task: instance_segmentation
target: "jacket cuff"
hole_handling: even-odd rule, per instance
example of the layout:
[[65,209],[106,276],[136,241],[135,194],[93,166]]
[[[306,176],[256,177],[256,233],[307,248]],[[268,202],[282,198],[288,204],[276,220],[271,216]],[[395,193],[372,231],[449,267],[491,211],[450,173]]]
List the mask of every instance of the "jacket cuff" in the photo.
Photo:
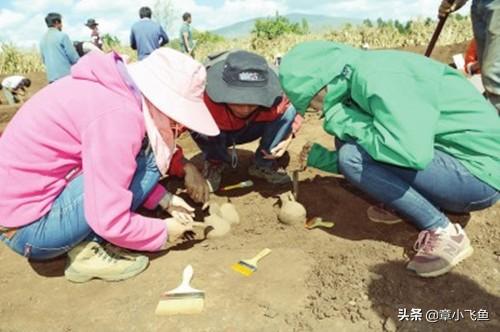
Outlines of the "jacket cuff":
[[315,142],[312,146],[308,156],[307,162],[307,166],[313,167],[330,173],[334,173],[339,174],[338,165],[338,151],[331,151],[316,143]]
[[165,188],[161,185],[157,184],[153,189],[144,202],[143,205],[146,209],[153,210],[157,207],[160,201],[165,195],[167,192]]

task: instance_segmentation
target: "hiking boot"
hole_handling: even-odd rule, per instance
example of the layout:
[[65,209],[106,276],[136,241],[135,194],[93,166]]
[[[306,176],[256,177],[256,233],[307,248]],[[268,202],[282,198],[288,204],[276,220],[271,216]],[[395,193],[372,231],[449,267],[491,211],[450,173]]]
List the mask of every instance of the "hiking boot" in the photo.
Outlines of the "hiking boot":
[[367,215],[369,219],[373,222],[388,224],[395,224],[403,221],[401,218],[390,211],[386,209],[385,210],[382,206],[372,205],[367,210]]
[[65,271],[65,276],[69,281],[80,283],[96,278],[108,281],[116,281],[128,279],[140,273],[148,266],[149,260],[146,256],[138,254],[116,247],[111,244],[102,244],[93,241],[89,242],[82,242],[68,252],[68,260]]
[[205,161],[203,169],[203,177],[207,180],[212,193],[218,190],[220,186],[222,178],[222,174],[226,167],[226,163],[222,162]]
[[414,271],[421,277],[434,277],[442,275],[446,273],[463,260],[467,258],[473,253],[473,249],[467,236],[459,224],[455,224],[449,223],[446,228],[438,228],[434,230],[427,230],[421,231],[413,248],[418,252],[408,264],[407,268]]
[[263,179],[272,184],[283,184],[292,182],[291,178],[283,168],[268,167],[260,166],[255,165],[257,164],[252,164],[248,169],[248,173],[252,176],[258,178]]

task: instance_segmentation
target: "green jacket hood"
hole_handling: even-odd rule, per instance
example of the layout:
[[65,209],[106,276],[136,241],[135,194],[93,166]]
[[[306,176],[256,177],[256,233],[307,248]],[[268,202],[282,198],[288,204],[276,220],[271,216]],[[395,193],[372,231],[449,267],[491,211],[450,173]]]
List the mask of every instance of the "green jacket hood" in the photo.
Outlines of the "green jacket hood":
[[[280,82],[286,94],[298,112],[303,115],[307,109],[313,97],[324,87],[330,84],[338,76],[342,74],[346,65],[351,64],[357,59],[362,51],[349,46],[327,41],[312,41],[299,44],[296,46],[283,57],[279,70]],[[345,82],[338,78],[338,83],[345,89]],[[329,93],[334,91],[330,91],[335,86],[330,86]]]

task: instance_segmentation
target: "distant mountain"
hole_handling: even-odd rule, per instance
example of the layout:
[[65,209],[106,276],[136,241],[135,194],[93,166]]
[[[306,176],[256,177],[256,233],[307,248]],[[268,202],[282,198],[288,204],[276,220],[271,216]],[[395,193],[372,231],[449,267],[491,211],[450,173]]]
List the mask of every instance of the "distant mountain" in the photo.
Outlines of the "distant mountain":
[[[307,20],[311,32],[316,32],[324,30],[338,28],[348,23],[353,24],[353,25],[362,23],[361,19],[341,17],[334,17],[322,15],[312,15],[296,13],[292,13],[284,16],[294,23],[301,23],[303,19]],[[254,27],[255,21],[260,18],[257,18],[252,19],[240,22],[211,31],[212,32],[227,38],[232,38],[243,37],[249,35]]]

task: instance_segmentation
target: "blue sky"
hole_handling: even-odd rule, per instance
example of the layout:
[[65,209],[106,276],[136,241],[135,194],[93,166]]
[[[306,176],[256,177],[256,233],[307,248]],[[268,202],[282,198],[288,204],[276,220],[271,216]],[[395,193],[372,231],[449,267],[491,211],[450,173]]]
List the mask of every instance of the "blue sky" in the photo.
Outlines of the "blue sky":
[[[406,20],[411,18],[435,16],[441,0],[340,0],[336,1],[328,0],[176,0],[162,0],[171,4],[173,16],[168,28],[168,33],[176,38],[181,21],[182,12],[189,11],[193,16],[193,26],[200,30],[211,30],[237,22],[257,17],[274,15],[277,10],[282,14],[301,12],[302,13],[359,18],[377,18]],[[130,27],[138,18],[138,10],[143,4],[153,8],[157,0],[18,0],[12,1],[0,0],[0,42],[11,41],[18,45],[27,47],[35,45],[46,30],[44,19],[45,14],[52,11],[62,13],[64,28],[72,40],[85,40],[89,38],[89,31],[83,24],[89,18],[95,18],[100,24],[101,33],[108,33],[118,36],[122,41],[127,42]],[[469,10],[469,4],[459,12],[466,15]]]

